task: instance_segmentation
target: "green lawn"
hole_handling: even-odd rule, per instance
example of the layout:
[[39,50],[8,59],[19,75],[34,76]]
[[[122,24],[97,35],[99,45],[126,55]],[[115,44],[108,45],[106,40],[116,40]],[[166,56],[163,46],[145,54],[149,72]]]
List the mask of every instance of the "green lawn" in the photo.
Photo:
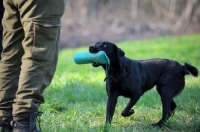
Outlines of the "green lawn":
[[[81,47],[83,48],[61,50],[59,56],[59,60],[57,70],[51,85],[45,90],[44,94],[46,101],[45,103],[41,105],[40,111],[44,112],[41,118],[41,127],[44,132],[123,132],[200,132],[200,78],[195,78],[192,76],[186,76],[186,85],[184,91],[174,99],[177,104],[177,107],[175,115],[167,121],[165,125],[162,129],[151,127],[150,124],[155,123],[161,118],[162,110],[161,102],[159,96],[154,88],[144,94],[134,107],[135,114],[127,118],[122,117],[120,114],[127,103],[129,99],[123,97],[119,97],[112,125],[110,126],[105,126],[105,113],[107,98],[104,79],[105,77],[105,73],[101,67],[95,68],[91,66],[91,64],[78,65],[73,62],[73,55],[78,51],[87,51],[89,47]],[[195,66],[200,70],[200,34],[198,35],[191,35],[176,37],[167,37],[148,40],[132,41],[128,41],[117,43],[118,47],[125,51],[127,57],[134,59],[165,58],[176,60],[183,64],[186,62]]]

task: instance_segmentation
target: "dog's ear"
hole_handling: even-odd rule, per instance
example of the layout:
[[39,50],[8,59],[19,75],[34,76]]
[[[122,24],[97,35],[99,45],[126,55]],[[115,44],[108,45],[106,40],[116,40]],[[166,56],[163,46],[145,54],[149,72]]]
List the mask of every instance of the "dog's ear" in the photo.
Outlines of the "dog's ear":
[[119,47],[118,50],[118,57],[123,57],[125,54],[124,50],[123,52]]
[[126,53],[115,45],[115,49],[114,53],[115,51],[114,55],[115,53],[115,58],[117,59],[123,57],[125,54]]

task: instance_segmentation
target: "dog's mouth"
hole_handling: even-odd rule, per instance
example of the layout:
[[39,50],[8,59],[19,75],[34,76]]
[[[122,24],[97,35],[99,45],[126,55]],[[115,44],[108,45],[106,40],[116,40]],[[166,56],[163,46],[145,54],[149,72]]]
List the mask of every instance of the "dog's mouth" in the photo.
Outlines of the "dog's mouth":
[[[94,46],[89,46],[89,52],[92,53],[96,53],[100,51],[101,51],[98,47]],[[97,67],[103,65],[99,63],[94,62],[96,63],[92,63],[92,66]]]
[[97,67],[102,65],[103,64],[97,63],[92,63],[92,66]]

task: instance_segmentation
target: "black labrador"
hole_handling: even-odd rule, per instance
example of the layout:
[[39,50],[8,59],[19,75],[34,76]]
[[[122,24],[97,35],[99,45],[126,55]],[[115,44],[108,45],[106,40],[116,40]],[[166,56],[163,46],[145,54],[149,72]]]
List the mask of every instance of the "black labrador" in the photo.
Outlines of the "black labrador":
[[[198,69],[191,65],[187,63],[183,66],[176,61],[165,59],[159,59],[137,60],[133,60],[126,57],[124,52],[114,44],[109,42],[98,42],[94,45],[89,47],[89,52],[94,53],[100,51],[104,51],[110,60],[110,66],[106,80],[106,89],[108,97],[106,112],[106,123],[111,123],[115,109],[116,104],[118,96],[123,96],[131,99],[121,114],[124,118],[130,116],[135,112],[132,108],[143,94],[147,91],[156,86],[157,91],[161,98],[163,110],[162,117],[157,123],[153,124],[155,126],[161,127],[168,118],[174,114],[176,106],[176,104],[172,98],[176,96],[184,89],[185,81],[184,75],[190,74],[196,77],[198,76]],[[95,67],[102,66],[105,71],[107,69],[106,64],[93,63],[92,65]]]

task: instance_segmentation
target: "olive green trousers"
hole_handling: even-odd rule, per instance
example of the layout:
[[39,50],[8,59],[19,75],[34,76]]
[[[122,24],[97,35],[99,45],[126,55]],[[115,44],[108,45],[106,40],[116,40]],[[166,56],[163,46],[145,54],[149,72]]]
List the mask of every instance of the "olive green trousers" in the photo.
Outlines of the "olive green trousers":
[[0,116],[9,116],[11,111],[13,116],[17,115],[21,113],[32,112],[38,111],[40,104],[44,102],[43,92],[45,88],[49,85],[52,79],[56,69],[58,53],[58,47],[60,35],[61,22],[61,18],[64,12],[64,8],[65,4],[64,0],[3,0],[5,11],[4,16],[2,21],[3,25],[3,46],[2,59],[0,63]]

